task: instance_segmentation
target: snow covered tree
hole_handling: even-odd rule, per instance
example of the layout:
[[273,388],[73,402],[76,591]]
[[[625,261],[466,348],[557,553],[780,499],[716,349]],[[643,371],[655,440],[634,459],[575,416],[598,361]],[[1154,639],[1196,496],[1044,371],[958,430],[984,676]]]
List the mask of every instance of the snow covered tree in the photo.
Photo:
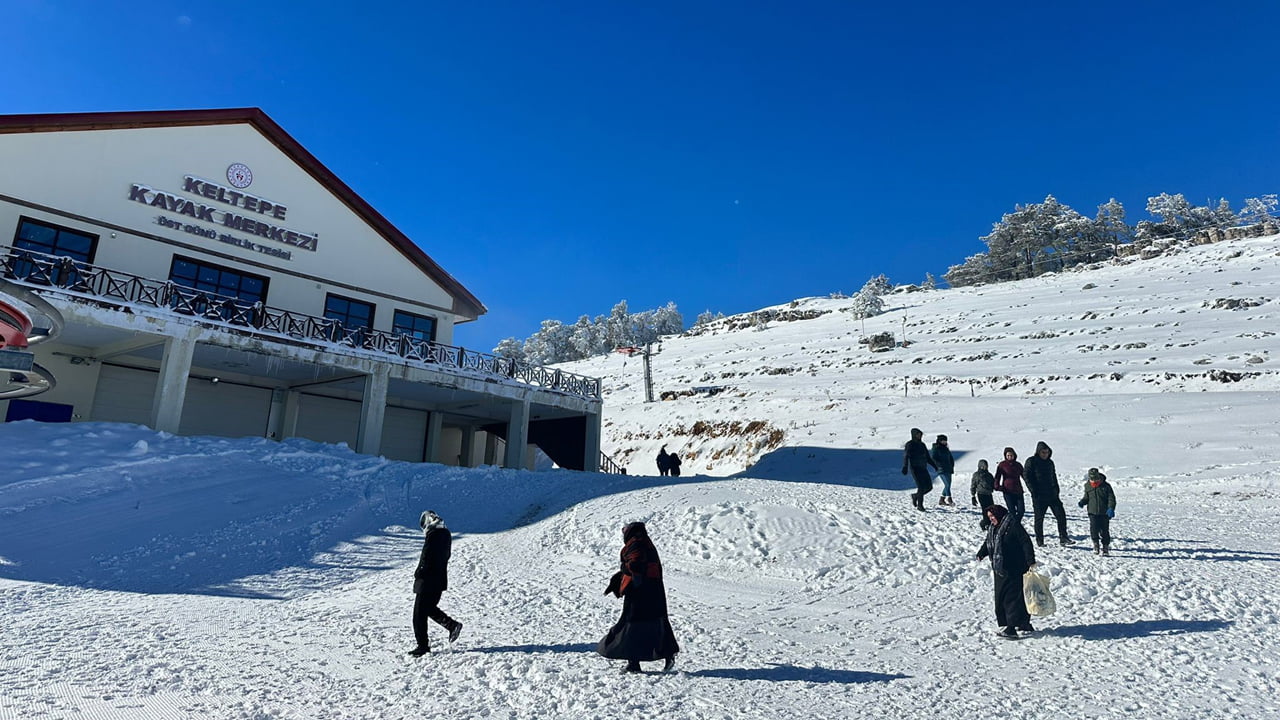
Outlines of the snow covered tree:
[[884,300],[870,288],[865,287],[854,296],[850,304],[850,312],[855,318],[862,319],[883,313]]
[[1277,207],[1278,201],[1276,194],[1268,194],[1258,198],[1246,198],[1244,207],[1240,212],[1238,218],[1242,223],[1253,224],[1263,223],[1276,220],[1271,212]]
[[1156,239],[1170,237],[1186,239],[1198,230],[1210,227],[1221,227],[1234,224],[1235,216],[1226,200],[1222,198],[1215,209],[1205,206],[1194,206],[1181,194],[1170,195],[1166,193],[1148,199],[1147,212],[1160,219],[1156,221],[1143,221],[1138,224],[1137,235],[1140,239]]
[[699,314],[696,318],[692,326],[694,329],[708,324],[724,317],[723,313],[716,312],[714,313],[708,309]]
[[1119,254],[1119,246],[1132,241],[1134,229],[1126,221],[1126,214],[1123,205],[1113,197],[1108,202],[1098,206],[1098,210],[1094,220],[1095,229],[1098,241],[1110,246],[1112,256]]
[[927,273],[921,285],[924,290],[928,291],[937,290],[937,280],[931,273]]
[[522,361],[526,359],[522,343],[514,337],[509,337],[504,339],[492,350],[492,354],[505,358]]
[[869,279],[864,285],[860,292],[866,291],[878,296],[888,293],[892,288],[892,284],[884,274],[880,274]]
[[572,336],[572,326],[567,326],[557,320],[544,320],[539,331],[530,336],[525,342],[523,349],[529,362],[542,365],[563,362],[574,358],[570,340]]
[[612,348],[605,348],[601,336],[602,328],[586,315],[582,315],[571,329],[570,344],[573,350],[574,359],[584,359],[599,353],[606,352]]

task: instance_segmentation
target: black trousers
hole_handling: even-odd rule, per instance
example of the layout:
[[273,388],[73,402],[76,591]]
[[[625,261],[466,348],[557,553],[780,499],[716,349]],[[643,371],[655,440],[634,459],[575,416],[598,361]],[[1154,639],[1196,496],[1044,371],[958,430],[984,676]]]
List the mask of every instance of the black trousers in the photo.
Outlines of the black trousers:
[[1003,627],[1010,627],[1018,628],[1030,625],[1030,616],[1026,608],[1023,592],[1023,581],[1020,573],[1016,576],[1009,575],[1003,576],[994,574],[994,600],[997,624]]
[[921,502],[926,494],[928,494],[933,489],[933,481],[926,467],[919,467],[921,468],[912,467],[911,472],[913,479],[917,486],[917,496]]
[[1105,548],[1110,546],[1111,536],[1109,531],[1110,517],[1104,514],[1100,515],[1089,514],[1090,526],[1090,538],[1096,547],[1101,540],[1101,546]]
[[1024,493],[1018,493],[1002,492],[1003,497],[1008,514],[1015,517],[1020,520],[1025,514]]
[[1042,544],[1044,537],[1044,520],[1047,511],[1052,510],[1057,522],[1059,539],[1064,540],[1069,539],[1065,510],[1060,498],[1044,499],[1033,497],[1034,529],[1035,539],[1038,544]]
[[437,607],[444,591],[440,589],[426,589],[416,594],[412,618],[415,637],[420,648],[429,648],[428,627],[428,620],[432,620],[447,628],[453,625],[454,620]]

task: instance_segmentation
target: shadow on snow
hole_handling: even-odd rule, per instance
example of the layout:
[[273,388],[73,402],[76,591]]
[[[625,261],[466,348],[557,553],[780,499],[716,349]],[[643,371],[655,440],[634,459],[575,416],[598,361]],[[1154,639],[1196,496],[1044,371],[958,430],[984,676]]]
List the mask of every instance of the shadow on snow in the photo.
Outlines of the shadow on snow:
[[906,675],[816,667],[806,667],[778,664],[772,664],[763,668],[723,668],[692,671],[683,674],[696,677],[711,677],[738,680],[760,680],[778,682],[805,682],[825,684],[858,684],[886,682],[910,677]]
[[1227,621],[1217,620],[1189,621],[1168,619],[1170,620],[1153,620],[1124,623],[1103,623],[1087,625],[1065,626],[1049,629],[1040,634],[1048,636],[1076,637],[1086,640],[1110,640],[1179,635],[1192,633],[1220,631],[1228,628],[1233,624]]

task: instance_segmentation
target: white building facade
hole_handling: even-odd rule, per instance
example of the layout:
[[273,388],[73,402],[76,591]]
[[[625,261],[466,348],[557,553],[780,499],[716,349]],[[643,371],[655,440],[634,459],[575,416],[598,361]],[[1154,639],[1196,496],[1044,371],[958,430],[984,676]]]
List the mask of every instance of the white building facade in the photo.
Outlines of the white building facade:
[[348,443],[355,451],[403,460],[528,467],[537,445],[561,467],[595,471],[600,468],[600,381],[452,346],[454,326],[485,314],[482,303],[258,109],[226,110],[0,116],[0,260],[5,278],[35,291],[62,313],[66,325],[55,342],[34,349],[37,361],[56,376],[56,388],[36,397],[0,402],[4,420],[133,422],[176,434],[309,439]]

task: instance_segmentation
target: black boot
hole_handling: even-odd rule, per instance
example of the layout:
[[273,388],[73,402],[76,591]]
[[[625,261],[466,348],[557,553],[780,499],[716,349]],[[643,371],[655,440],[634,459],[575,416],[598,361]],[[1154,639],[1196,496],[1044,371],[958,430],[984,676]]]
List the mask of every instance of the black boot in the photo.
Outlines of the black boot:
[[430,651],[429,647],[421,645],[408,652],[407,654],[414,657],[419,657],[423,655],[428,654]]
[[626,673],[638,673],[643,672],[638,660],[630,660],[621,672]]
[[448,639],[451,644],[457,640],[460,634],[462,627],[462,623],[453,619],[448,627]]

